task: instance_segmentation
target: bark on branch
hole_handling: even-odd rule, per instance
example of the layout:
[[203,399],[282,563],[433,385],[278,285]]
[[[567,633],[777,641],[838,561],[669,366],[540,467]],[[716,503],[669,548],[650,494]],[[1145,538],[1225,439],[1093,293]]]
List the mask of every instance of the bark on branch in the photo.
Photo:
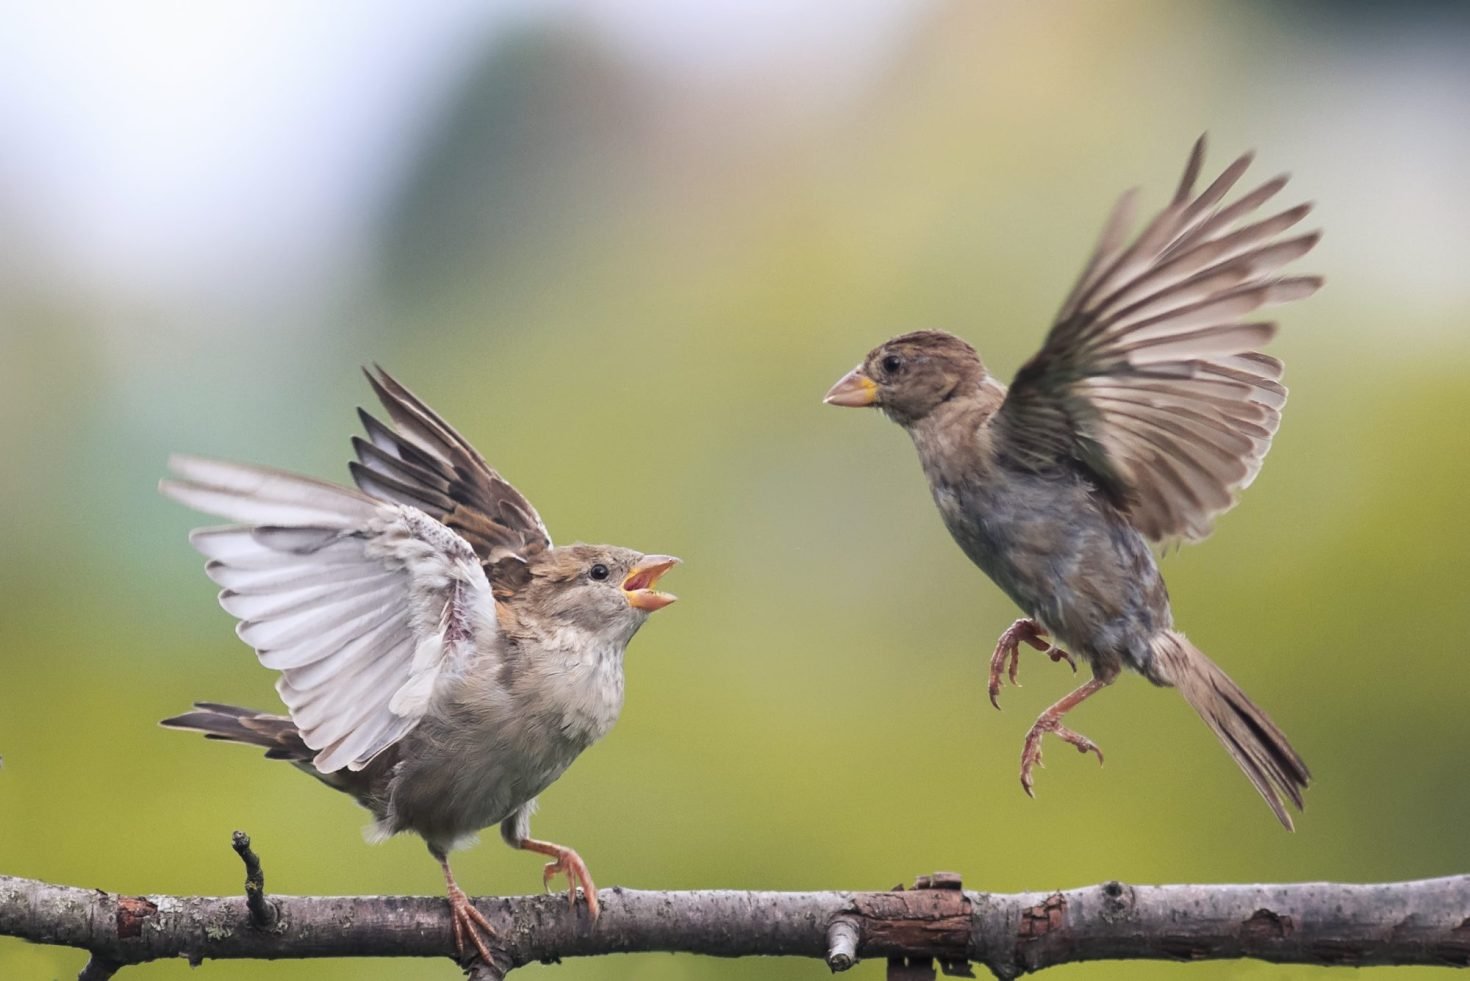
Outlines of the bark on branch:
[[[884,892],[603,891],[602,915],[594,926],[569,913],[564,895],[481,899],[475,903],[498,928],[497,965],[474,965],[473,977],[496,978],[525,963],[622,952],[675,951],[720,956],[795,955],[824,959],[833,970],[844,970],[860,958],[907,958],[902,977],[932,977],[925,966],[933,958],[949,973],[977,961],[1003,979],[1073,961],[1140,958],[1186,960],[1250,957],[1272,962],[1335,965],[1424,964],[1470,966],[1470,876],[1387,884],[1196,885],[1134,886],[1113,882],[1056,893],[996,894],[961,890],[956,876],[921,878],[918,889]],[[82,976],[102,979],[124,966],[161,958],[300,958],[334,956],[453,956],[448,907],[443,897],[269,897],[277,918],[270,928],[256,927],[244,897],[127,896],[0,875],[0,934],[85,949],[94,957]]]

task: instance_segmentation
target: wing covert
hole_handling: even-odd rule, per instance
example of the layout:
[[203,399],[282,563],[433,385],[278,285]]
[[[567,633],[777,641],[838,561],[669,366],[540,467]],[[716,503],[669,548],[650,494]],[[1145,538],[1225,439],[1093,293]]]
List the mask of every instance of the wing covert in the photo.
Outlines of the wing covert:
[[365,374],[389,416],[392,425],[381,422],[363,409],[358,412],[367,436],[352,438],[357,460],[349,464],[354,481],[364,492],[381,500],[392,501],[420,509],[464,537],[487,567],[508,555],[526,556],[551,546],[551,539],[544,523],[529,500],[499,474],[452,426],[381,368]]

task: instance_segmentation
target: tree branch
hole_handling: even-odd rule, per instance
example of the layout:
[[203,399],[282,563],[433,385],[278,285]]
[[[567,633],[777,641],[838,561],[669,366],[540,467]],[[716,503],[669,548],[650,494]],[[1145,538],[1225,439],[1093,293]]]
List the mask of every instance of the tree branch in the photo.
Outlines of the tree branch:
[[[1073,961],[1136,958],[1187,960],[1251,957],[1273,962],[1330,965],[1428,964],[1470,967],[1470,875],[1392,884],[1196,885],[1130,886],[1114,882],[1056,893],[998,894],[962,891],[955,876],[937,875],[909,891],[796,893],[719,891],[653,892],[615,888],[602,892],[602,915],[595,926],[569,912],[565,896],[482,898],[475,903],[498,928],[496,965],[472,965],[472,977],[490,980],[526,963],[621,952],[676,951],[718,956],[791,955],[823,958],[834,971],[848,968],[859,958],[907,958],[902,977],[934,977],[924,965],[936,958],[948,972],[979,961],[1001,979]],[[163,958],[299,958],[337,956],[453,956],[447,902],[441,898],[381,897],[271,897],[275,927],[256,927],[243,897],[126,896],[0,875],[0,934],[88,950],[94,956],[81,977],[106,978],[121,966]]]

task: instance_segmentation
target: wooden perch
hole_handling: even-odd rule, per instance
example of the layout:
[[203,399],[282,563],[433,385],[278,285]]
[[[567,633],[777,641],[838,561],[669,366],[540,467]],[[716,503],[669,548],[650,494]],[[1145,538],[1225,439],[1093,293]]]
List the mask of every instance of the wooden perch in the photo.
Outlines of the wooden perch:
[[[958,876],[942,873],[921,878],[914,889],[882,892],[645,891],[615,888],[602,891],[602,915],[594,925],[570,912],[564,895],[475,900],[498,931],[494,964],[472,963],[465,968],[473,979],[499,979],[518,965],[567,957],[657,951],[731,957],[779,955],[821,958],[832,971],[847,970],[861,958],[888,959],[889,979],[934,978],[934,961],[947,974],[966,974],[978,962],[1003,979],[1061,964],[1104,959],[1200,960],[1250,957],[1270,962],[1352,966],[1406,964],[1470,966],[1470,875],[1390,884],[1189,885],[1133,886],[1115,882],[1054,893],[995,894],[962,890]],[[0,875],[0,934],[92,952],[81,981],[102,981],[127,965],[159,959],[367,957],[453,956],[448,907],[443,897],[265,897],[259,861],[243,835],[235,843],[247,866],[247,897],[127,896]]]

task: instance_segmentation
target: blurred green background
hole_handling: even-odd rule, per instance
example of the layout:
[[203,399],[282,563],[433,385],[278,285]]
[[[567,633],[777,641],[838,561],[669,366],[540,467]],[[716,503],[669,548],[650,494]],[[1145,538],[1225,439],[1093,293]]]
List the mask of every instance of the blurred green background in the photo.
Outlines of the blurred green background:
[[[434,405],[534,500],[559,540],[611,541],[686,558],[669,585],[683,597],[632,644],[624,720],[543,797],[537,835],[577,846],[601,884],[648,888],[882,888],[936,869],[960,870],[970,888],[1039,890],[1095,883],[1402,879],[1470,871],[1466,766],[1470,436],[1469,27],[1461,5],[1293,3],[680,3],[565,0],[540,4],[92,6],[6,10],[0,37],[0,611],[0,872],[125,892],[238,893],[242,880],[229,832],[249,830],[279,893],[441,893],[440,874],[418,840],[363,845],[364,812],[287,767],[154,725],[198,697],[274,709],[273,678],[235,637],[183,535],[197,520],[153,491],[171,449],[260,461],[343,480],[354,406],[369,398],[357,366],[379,360]],[[1257,180],[1289,168],[1328,237],[1301,270],[1325,273],[1328,289],[1285,313],[1277,343],[1294,394],[1269,465],[1210,541],[1166,560],[1178,620],[1290,733],[1317,777],[1296,834],[1283,832],[1183,700],[1130,676],[1074,718],[1108,752],[1106,769],[1054,744],[1033,802],[1015,781],[1022,732],[1073,678],[1034,655],[996,713],[983,694],[984,657],[1015,611],[946,538],[903,433],[875,416],[821,408],[824,388],[885,336],[923,326],[960,331],[1008,378],[1038,344],[1117,192],[1139,182],[1161,203],[1199,131],[1212,135],[1211,170],[1258,147]],[[821,964],[658,955],[528,966],[517,978],[823,978]],[[444,961],[167,962],[126,970],[127,978],[453,978]],[[1326,978],[1330,971],[1225,963],[1076,965],[1048,978]],[[470,892],[534,892],[540,862],[502,847],[493,831],[456,866]],[[84,955],[0,938],[0,978],[74,977]]]

